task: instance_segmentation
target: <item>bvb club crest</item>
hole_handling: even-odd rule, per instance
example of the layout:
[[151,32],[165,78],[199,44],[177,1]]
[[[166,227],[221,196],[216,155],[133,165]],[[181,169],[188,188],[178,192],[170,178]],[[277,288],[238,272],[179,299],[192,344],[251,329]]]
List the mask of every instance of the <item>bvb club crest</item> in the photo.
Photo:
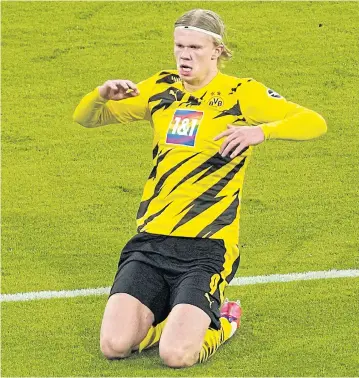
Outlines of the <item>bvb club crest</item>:
[[218,107],[222,107],[224,103],[223,99],[220,96],[216,95],[210,98],[209,103],[208,101],[209,106]]

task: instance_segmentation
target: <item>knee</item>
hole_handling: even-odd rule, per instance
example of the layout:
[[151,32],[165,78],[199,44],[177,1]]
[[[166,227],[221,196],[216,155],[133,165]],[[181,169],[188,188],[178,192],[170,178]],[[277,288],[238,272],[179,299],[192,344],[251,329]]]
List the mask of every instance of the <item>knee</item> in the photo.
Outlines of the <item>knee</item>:
[[160,345],[160,349],[159,351],[161,359],[165,365],[169,367],[176,368],[182,368],[189,367],[197,363],[199,356],[199,351],[194,351],[193,349],[174,345],[170,347],[164,347]]
[[108,338],[103,338],[103,336],[100,340],[100,348],[103,355],[108,359],[114,359],[125,358],[129,356],[131,352],[132,348],[132,347],[129,343],[125,341],[120,339]]

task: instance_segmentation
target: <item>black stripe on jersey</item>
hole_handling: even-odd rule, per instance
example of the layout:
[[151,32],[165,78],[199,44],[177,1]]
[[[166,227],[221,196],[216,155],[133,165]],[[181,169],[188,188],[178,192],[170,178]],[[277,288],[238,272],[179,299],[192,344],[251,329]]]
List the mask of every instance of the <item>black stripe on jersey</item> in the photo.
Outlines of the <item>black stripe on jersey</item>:
[[232,125],[233,124],[237,122],[246,122],[246,120],[244,116],[240,116],[242,117],[235,119],[237,120],[232,121]]
[[229,115],[232,116],[242,116],[242,114],[239,102],[238,100],[232,107],[232,108],[224,110],[219,114],[215,117],[212,119],[214,119]]
[[208,176],[217,170],[218,170],[228,163],[233,160],[228,156],[223,157],[218,153],[217,153],[210,159],[206,161],[210,164],[211,164],[210,168],[204,172],[201,176],[196,179],[195,183],[204,178]]
[[231,87],[231,92],[228,94],[230,95],[234,94],[237,90],[239,86],[240,87],[242,84],[243,83],[238,83],[236,87],[232,88]]
[[151,111],[151,115],[152,115],[158,110],[163,109],[161,108],[166,109],[172,104],[176,101],[181,101],[184,96],[184,93],[177,88],[173,87],[168,87],[165,91],[158,93],[154,95],[149,98],[148,102],[159,101],[160,99],[160,101],[157,105],[153,107]]
[[161,72],[160,75],[163,74],[167,75],[157,80],[156,83],[157,84],[164,83],[169,84],[173,84],[181,80],[179,75],[167,72]]
[[167,71],[161,71],[159,74],[159,76],[171,74],[171,72]]
[[159,146],[158,143],[157,143],[152,152],[152,157],[154,160],[157,155],[159,150]]
[[197,106],[201,104],[201,99],[195,97],[191,95],[190,95],[187,100],[179,104],[179,106],[186,105],[186,107],[191,106]]
[[207,93],[207,91],[199,98],[202,100],[203,100]]
[[239,190],[234,193],[235,198],[229,206],[210,224],[205,227],[196,237],[210,237],[224,227],[232,223],[236,218],[237,210],[239,203]]
[[194,96],[190,95],[187,100],[179,104],[179,106],[184,105],[186,105],[186,107],[193,106],[197,106],[201,104],[203,99],[207,93],[207,91],[199,98],[198,98]]
[[237,165],[222,178],[206,191],[196,198],[177,214],[180,214],[189,208],[191,208],[185,215],[174,227],[171,232],[171,233],[200,214],[226,197],[224,196],[216,197],[218,194],[238,172],[245,164],[246,157],[244,157]]
[[[243,153],[249,149],[249,145],[248,147],[246,147],[242,150],[241,150],[237,156],[239,156],[243,154]],[[230,154],[233,150],[234,152],[234,150],[236,147],[232,149],[229,153]]]
[[181,166],[191,159],[199,154],[200,153],[195,153],[195,154],[187,158],[179,163],[164,174],[163,175],[159,180],[156,185],[154,190],[154,194],[147,200],[141,202],[139,208],[137,215],[137,219],[138,219],[142,218],[145,214],[151,201],[156,197],[157,197],[161,190],[167,178]]
[[226,278],[226,282],[229,283],[230,283],[230,282],[233,278],[238,268],[240,261],[240,256],[238,256],[234,262],[232,266],[232,268],[231,272]]
[[159,165],[163,160],[166,156],[172,149],[170,149],[164,153],[159,155],[157,159],[157,161],[152,170],[149,176],[149,179],[156,178],[157,172],[157,170]]
[[138,232],[142,232],[146,225],[154,219],[163,213],[166,209],[172,202],[168,204],[162,209],[156,213],[151,215],[151,216],[146,219],[142,225],[138,226],[137,230]]
[[217,170],[218,170],[232,160],[232,159],[226,156],[227,157],[223,157],[218,153],[215,154],[215,155],[211,157],[188,174],[179,182],[174,187],[169,194],[173,192],[179,186],[194,176],[203,171],[205,171],[194,183],[198,182],[201,179],[206,177]]

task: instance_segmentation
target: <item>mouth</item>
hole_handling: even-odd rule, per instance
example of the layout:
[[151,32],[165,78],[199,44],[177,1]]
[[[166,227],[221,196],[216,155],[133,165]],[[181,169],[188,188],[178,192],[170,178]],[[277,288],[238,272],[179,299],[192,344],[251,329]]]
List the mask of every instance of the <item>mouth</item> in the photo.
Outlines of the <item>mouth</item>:
[[179,67],[180,74],[185,75],[185,76],[190,74],[192,71],[192,67],[188,65],[184,64],[181,64]]

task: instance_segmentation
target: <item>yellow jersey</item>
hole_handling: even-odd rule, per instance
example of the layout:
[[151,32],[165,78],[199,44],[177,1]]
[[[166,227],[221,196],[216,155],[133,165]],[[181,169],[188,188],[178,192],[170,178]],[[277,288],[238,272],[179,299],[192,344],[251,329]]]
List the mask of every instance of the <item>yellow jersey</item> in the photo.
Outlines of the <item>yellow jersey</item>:
[[223,140],[214,141],[215,136],[227,129],[227,125],[246,126],[261,125],[266,139],[276,138],[287,139],[310,139],[324,133],[326,129],[325,121],[316,113],[289,101],[262,84],[250,78],[238,78],[219,73],[208,85],[194,92],[186,91],[176,69],[160,72],[138,84],[140,95],[118,101],[106,100],[101,98],[97,89],[85,96],[76,109],[74,119],[85,126],[92,127],[115,123],[123,123],[136,120],[148,120],[153,128],[153,167],[145,185],[137,216],[137,231],[174,236],[222,239],[226,244],[234,245],[238,243],[239,233],[240,204],[245,173],[253,150],[252,146],[233,159],[220,156],[219,150]]

